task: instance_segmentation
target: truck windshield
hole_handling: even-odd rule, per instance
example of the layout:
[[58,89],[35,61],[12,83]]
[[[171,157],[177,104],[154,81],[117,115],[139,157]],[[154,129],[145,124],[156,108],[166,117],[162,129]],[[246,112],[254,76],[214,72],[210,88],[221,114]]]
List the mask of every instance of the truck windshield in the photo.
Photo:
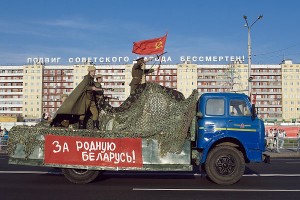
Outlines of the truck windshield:
[[248,107],[247,106],[246,102],[243,100],[237,99],[233,99],[235,100],[230,100],[230,115],[233,116],[251,116],[251,113]]

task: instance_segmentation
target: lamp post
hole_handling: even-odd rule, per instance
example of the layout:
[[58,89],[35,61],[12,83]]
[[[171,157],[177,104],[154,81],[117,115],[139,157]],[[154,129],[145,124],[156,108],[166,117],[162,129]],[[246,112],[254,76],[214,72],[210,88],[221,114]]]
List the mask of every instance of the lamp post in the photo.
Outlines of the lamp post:
[[247,21],[247,16],[244,15],[243,18],[244,18],[246,23],[245,26],[246,28],[247,26],[248,32],[248,94],[250,97],[251,93],[252,86],[251,84],[252,80],[251,73],[251,55],[252,57],[251,52],[251,38],[250,34],[252,26],[258,21],[258,20],[263,18],[263,15],[260,15],[249,27],[248,19]]

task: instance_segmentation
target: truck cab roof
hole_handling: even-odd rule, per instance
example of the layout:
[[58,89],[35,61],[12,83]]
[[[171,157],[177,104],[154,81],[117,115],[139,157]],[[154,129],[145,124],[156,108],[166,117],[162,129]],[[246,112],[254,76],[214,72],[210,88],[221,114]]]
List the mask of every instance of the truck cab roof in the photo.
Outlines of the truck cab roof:
[[248,97],[246,94],[242,93],[233,93],[225,92],[222,92],[218,93],[204,93],[200,96],[203,97],[239,97],[243,96],[244,97]]

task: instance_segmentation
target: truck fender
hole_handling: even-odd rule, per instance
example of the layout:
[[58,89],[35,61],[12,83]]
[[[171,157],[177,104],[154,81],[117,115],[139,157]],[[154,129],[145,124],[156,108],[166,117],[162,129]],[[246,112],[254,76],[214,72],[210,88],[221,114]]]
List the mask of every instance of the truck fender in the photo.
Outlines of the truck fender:
[[229,140],[234,140],[240,142],[243,149],[244,149],[247,158],[247,151],[244,147],[244,144],[236,138],[230,137],[224,137],[221,135],[218,137],[216,137],[211,140],[206,147],[206,148],[203,149],[200,162],[202,164],[206,162],[207,156],[212,147],[221,140],[224,140],[224,142],[221,142],[215,146],[227,146],[238,147],[240,146],[232,142],[228,141]]

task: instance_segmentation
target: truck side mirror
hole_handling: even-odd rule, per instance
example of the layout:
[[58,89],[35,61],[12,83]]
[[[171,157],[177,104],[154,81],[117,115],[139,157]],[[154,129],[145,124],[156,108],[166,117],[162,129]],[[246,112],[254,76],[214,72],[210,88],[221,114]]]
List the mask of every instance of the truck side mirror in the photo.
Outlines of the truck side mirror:
[[201,112],[197,112],[196,115],[196,117],[200,119],[203,118],[203,114]]
[[255,104],[252,104],[251,113],[252,113],[251,117],[253,121],[256,117],[256,111]]

